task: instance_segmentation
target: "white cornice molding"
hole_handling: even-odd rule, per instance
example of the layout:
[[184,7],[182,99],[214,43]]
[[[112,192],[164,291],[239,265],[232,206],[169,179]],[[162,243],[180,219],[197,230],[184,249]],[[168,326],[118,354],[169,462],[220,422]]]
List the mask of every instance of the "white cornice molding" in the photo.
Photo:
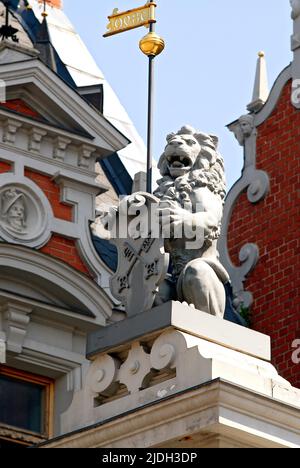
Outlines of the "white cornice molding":
[[106,325],[107,319],[111,318],[113,304],[105,292],[93,281],[85,275],[70,267],[65,263],[30,249],[14,245],[0,243],[0,268],[5,267],[13,268],[16,272],[22,272],[29,275],[32,274],[46,281],[51,285],[64,290],[82,304],[83,310],[88,310],[102,326]]
[[49,73],[49,69],[40,61],[36,59],[19,63],[2,64],[0,78],[6,82],[7,90],[12,86],[22,86],[31,83],[38,87],[52,102],[62,109],[65,108],[69,116],[73,118],[85,131],[93,135],[95,139],[94,143],[98,148],[103,150],[108,154],[121,150],[131,142],[121,133],[101,114],[94,109],[74,90],[53,73]]
[[[132,448],[140,446],[148,448],[157,446],[164,447],[170,447],[170,441],[183,440],[187,437],[200,441],[209,434],[222,435],[227,434],[228,440],[253,447],[276,448],[299,448],[300,444],[299,415],[299,409],[276,401],[245,389],[221,380],[217,380],[205,384],[195,389],[190,389],[183,393],[132,412],[122,417],[117,417],[112,420],[71,433],[41,445],[40,448],[94,448],[123,447]],[[197,447],[191,442],[189,447]]]
[[53,177],[59,172],[68,178],[75,180],[79,179],[82,184],[93,184],[98,174],[94,171],[84,169],[77,166],[73,166],[65,162],[45,156],[41,159],[40,155],[30,152],[25,149],[9,147],[0,141],[1,159],[5,159],[17,164],[21,158],[24,164],[34,170],[40,171]]
[[[51,304],[27,297],[23,297],[0,289],[0,307],[7,303],[13,303],[17,305],[21,308],[25,308],[32,309],[31,317],[34,323],[47,323],[53,326],[53,323],[59,323],[60,329],[75,329],[75,327],[83,333],[88,333],[96,330],[94,328],[101,326],[97,317],[96,318],[86,315],[81,314],[57,305]],[[1,338],[1,330],[0,332],[0,340]]]
[[[86,137],[77,133],[72,133],[71,131],[51,125],[51,123],[42,122],[37,120],[33,120],[29,117],[22,114],[13,113],[3,108],[0,108],[0,120],[8,122],[12,122],[14,124],[24,128],[30,130],[34,128],[38,131],[42,132],[46,132],[49,136],[54,137],[58,136],[62,138],[70,139],[72,144],[79,145],[85,144],[92,145],[94,141]],[[98,147],[94,146],[94,151],[96,151]]]
[[0,52],[7,49],[16,52],[20,55],[25,57],[29,60],[30,60],[34,59],[40,55],[40,52],[32,47],[28,47],[23,45],[21,45],[18,43],[13,42],[6,39],[0,42]]

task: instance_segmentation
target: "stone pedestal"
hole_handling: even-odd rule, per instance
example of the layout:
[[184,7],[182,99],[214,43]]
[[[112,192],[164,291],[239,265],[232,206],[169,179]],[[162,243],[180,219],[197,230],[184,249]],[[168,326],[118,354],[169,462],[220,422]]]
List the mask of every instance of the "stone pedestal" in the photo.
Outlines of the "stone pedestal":
[[300,447],[300,392],[279,376],[270,362],[270,339],[266,336],[205,314],[177,302],[166,304],[151,311],[116,324],[91,336],[88,345],[88,353],[92,363],[87,373],[83,389],[75,394],[72,404],[62,418],[63,433],[72,433],[49,443],[45,447],[104,447],[108,448],[165,447],[169,448],[208,447]]

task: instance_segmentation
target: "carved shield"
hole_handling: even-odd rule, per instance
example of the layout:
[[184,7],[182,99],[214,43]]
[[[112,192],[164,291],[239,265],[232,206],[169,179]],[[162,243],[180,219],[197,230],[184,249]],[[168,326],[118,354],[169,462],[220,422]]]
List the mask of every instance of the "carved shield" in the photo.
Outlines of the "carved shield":
[[164,241],[159,235],[159,229],[155,236],[156,226],[152,226],[155,222],[155,213],[158,209],[159,201],[156,197],[145,193],[138,193],[123,199],[119,207],[116,217],[116,238],[111,241],[116,245],[118,252],[118,266],[116,274],[111,277],[111,289],[113,296],[121,302],[125,307],[128,316],[133,316],[144,312],[152,308],[159,285],[165,278],[168,268],[169,258],[164,249]]

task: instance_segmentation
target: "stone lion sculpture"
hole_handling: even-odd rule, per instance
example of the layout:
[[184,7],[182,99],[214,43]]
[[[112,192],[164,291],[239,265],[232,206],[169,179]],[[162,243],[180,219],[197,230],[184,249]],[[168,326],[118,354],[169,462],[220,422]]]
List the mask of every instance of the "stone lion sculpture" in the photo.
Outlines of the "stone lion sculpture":
[[[160,201],[160,217],[162,232],[166,235],[165,244],[165,250],[170,254],[172,265],[172,271],[168,279],[161,288],[159,295],[161,302],[173,299],[188,303],[197,309],[220,318],[224,317],[226,302],[226,296],[224,286],[229,280],[228,274],[220,263],[217,248],[217,243],[220,232],[226,188],[223,159],[218,151],[218,137],[196,131],[192,127],[186,126],[179,131],[168,135],[167,144],[159,162],[159,167],[162,177],[158,182],[158,188],[154,194]],[[201,239],[196,239],[197,232],[202,234]],[[189,239],[184,236],[185,231],[189,231]],[[177,235],[180,230],[183,234],[181,237]],[[191,239],[191,232],[196,237]]]

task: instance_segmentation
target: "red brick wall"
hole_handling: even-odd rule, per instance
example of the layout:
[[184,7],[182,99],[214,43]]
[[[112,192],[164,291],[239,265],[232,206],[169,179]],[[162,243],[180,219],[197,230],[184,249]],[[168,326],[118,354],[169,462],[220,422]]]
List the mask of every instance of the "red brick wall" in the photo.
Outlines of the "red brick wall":
[[73,221],[73,207],[67,205],[67,204],[60,202],[60,189],[50,177],[33,171],[26,168],[25,172],[25,176],[34,181],[41,189],[45,194],[49,201],[52,207],[55,217],[67,221]]
[[83,273],[89,275],[89,273],[86,267],[82,261],[77,251],[76,246],[74,240],[67,239],[61,236],[57,235],[53,235],[47,245],[41,249],[41,252],[57,258],[61,260]]
[[5,173],[11,171],[12,167],[11,163],[5,161],[1,161],[0,159],[0,173]]
[[[54,215],[56,218],[71,222],[73,219],[73,207],[66,205],[60,201],[60,189],[50,177],[33,171],[27,168],[25,171],[25,176],[34,181],[42,190],[48,199],[52,207]],[[77,250],[75,241],[57,235],[53,235],[48,244],[41,249],[41,252],[50,255],[63,261],[79,271],[89,275],[88,270],[82,261]]]
[[257,167],[269,174],[271,182],[271,192],[265,200],[256,205],[251,204],[247,199],[246,193],[242,194],[234,211],[229,231],[229,247],[232,260],[237,263],[239,251],[243,245],[249,242],[257,243],[260,250],[259,264],[246,282],[246,288],[253,292],[255,299],[252,312],[253,328],[271,336],[272,342],[273,361],[282,376],[289,380],[294,385],[300,387],[300,366],[292,363],[292,341],[300,338],[300,112],[291,105],[291,81],[285,87],[274,112],[258,129],[257,154]]
[[39,113],[38,113],[26,104],[23,100],[19,99],[14,99],[0,104],[0,107],[12,110],[19,113],[29,117],[35,118],[42,119],[42,118]]

